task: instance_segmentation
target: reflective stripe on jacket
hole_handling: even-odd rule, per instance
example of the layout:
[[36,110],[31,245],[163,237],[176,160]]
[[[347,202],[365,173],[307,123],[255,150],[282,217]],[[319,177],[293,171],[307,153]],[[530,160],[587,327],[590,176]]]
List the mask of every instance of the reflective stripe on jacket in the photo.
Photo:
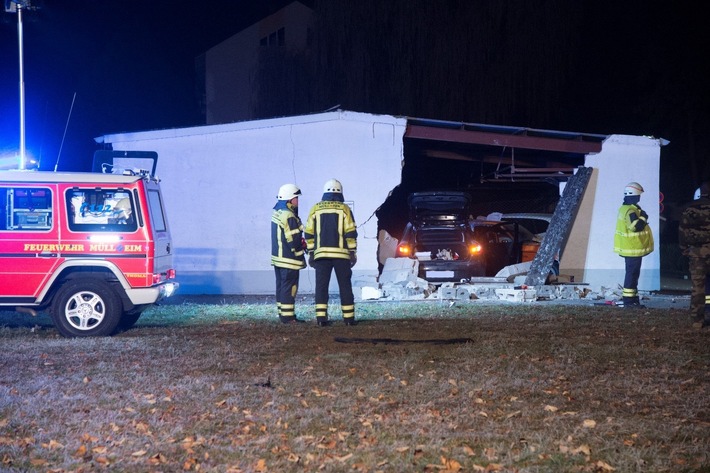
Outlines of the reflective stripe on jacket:
[[650,226],[646,224],[640,231],[636,231],[637,222],[640,218],[641,208],[634,204],[628,205],[621,205],[617,218],[614,240],[614,251],[621,256],[641,257],[651,253],[654,249],[654,242],[652,232]]
[[303,227],[300,218],[295,214],[291,205],[283,201],[278,201],[274,209],[271,220],[272,251],[271,256],[271,265],[278,267],[298,270],[299,269],[305,268],[304,250],[302,246],[302,233]]
[[350,259],[350,253],[357,250],[357,233],[354,219],[350,207],[343,202],[330,200],[323,200],[313,205],[306,223],[304,234],[309,252],[313,251],[314,259],[327,258],[335,258]]

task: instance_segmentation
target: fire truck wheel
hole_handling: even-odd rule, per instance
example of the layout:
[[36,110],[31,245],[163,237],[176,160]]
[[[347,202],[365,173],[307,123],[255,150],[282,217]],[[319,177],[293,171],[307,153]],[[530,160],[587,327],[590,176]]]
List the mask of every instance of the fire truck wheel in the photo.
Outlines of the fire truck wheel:
[[124,312],[119,323],[117,327],[117,332],[125,331],[133,327],[138,320],[142,314],[151,304],[143,304],[145,305],[140,305],[131,310]]
[[66,337],[108,336],[113,333],[120,321],[121,315],[121,305],[120,298],[106,282],[100,280],[79,279],[68,281],[58,292],[55,297],[51,309],[51,314],[54,324],[59,332]]

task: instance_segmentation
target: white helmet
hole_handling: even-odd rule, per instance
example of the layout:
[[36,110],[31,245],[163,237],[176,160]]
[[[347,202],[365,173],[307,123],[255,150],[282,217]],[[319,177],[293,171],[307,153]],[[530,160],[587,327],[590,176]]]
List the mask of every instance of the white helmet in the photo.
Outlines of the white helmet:
[[338,180],[334,179],[329,179],[325,184],[323,190],[324,193],[341,193],[342,195],[342,186],[340,182]]
[[638,183],[636,182],[630,182],[625,186],[624,191],[624,196],[634,196],[641,195],[644,191],[643,187]]
[[694,195],[693,200],[697,200],[700,199],[701,195],[701,189],[699,188],[698,187],[695,191]]
[[284,200],[289,201],[294,198],[302,194],[300,189],[294,184],[283,184],[279,189],[277,197],[278,200]]

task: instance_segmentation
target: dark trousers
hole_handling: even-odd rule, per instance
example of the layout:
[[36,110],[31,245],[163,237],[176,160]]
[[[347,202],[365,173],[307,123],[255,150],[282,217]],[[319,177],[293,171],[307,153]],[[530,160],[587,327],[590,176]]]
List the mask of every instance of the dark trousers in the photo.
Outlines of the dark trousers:
[[297,293],[299,278],[299,270],[276,267],[274,266],[276,283],[276,300],[279,317],[283,322],[295,319],[295,297]]
[[327,319],[328,315],[327,311],[329,296],[328,290],[331,276],[334,269],[339,288],[341,307],[342,312],[345,319],[354,317],[354,296],[351,283],[352,271],[349,259],[331,258],[322,258],[314,261],[316,288],[315,296],[316,310],[316,317]]
[[640,275],[642,257],[630,257],[624,257],[625,263],[625,275],[623,289],[623,294],[624,302],[632,302],[634,301],[638,303],[638,282]]

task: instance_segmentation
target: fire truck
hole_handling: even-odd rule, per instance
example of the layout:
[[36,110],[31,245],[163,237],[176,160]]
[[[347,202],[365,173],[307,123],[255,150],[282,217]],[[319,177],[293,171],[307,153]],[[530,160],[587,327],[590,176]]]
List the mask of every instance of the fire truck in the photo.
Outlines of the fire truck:
[[145,309],[160,300],[173,294],[179,286],[173,264],[173,246],[158,179],[143,171],[125,171],[120,173],[21,171],[0,171],[0,310],[14,310],[35,315],[40,311],[47,310],[58,332],[67,337],[107,336],[133,326]]

